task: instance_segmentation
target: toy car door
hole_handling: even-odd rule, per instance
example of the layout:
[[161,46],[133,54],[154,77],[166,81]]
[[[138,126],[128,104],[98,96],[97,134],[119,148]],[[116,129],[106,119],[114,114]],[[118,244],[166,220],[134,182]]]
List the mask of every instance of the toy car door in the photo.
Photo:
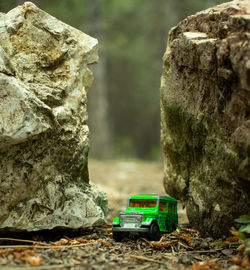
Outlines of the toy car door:
[[167,225],[166,226],[168,231],[171,232],[175,230],[176,229],[175,222],[175,206],[172,202],[168,202],[167,205],[167,216],[166,221]]
[[172,208],[173,206],[170,201],[169,203],[168,201],[167,206],[166,221],[166,230],[169,232],[173,231],[172,230],[172,212],[173,208]]
[[160,200],[159,208],[160,224],[161,222],[160,227],[161,231],[163,230],[165,231],[166,230],[166,226],[167,210],[167,202],[163,200]]

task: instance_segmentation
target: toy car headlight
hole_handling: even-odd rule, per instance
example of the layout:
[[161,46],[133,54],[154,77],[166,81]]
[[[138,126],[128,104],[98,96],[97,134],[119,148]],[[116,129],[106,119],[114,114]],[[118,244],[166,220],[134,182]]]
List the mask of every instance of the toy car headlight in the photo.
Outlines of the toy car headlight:
[[117,217],[113,220],[112,225],[119,225],[119,221],[120,223],[119,218],[120,217]]

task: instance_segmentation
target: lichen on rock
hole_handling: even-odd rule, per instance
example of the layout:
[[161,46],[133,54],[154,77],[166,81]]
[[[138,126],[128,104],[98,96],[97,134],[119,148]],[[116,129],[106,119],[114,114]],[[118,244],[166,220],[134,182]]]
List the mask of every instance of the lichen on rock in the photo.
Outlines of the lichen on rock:
[[107,200],[104,194],[89,182],[87,163],[88,152],[89,148],[87,118],[86,93],[92,82],[93,76],[88,66],[98,62],[98,44],[97,40],[61,22],[38,8],[32,2],[27,2],[23,5],[15,8],[6,14],[0,13],[0,163],[0,231],[8,230],[13,231],[32,231],[57,228],[78,228],[95,225],[99,225],[105,223],[107,212]]
[[216,236],[223,234],[228,234],[235,218],[242,214],[248,214],[250,210],[250,164],[249,160],[250,146],[250,121],[249,117],[250,105],[250,11],[249,1],[242,0],[226,3],[198,13],[185,19],[170,31],[167,49],[163,58],[164,64],[161,85],[161,118],[162,128],[161,137],[165,160],[164,183],[167,192],[183,201],[187,207],[187,213],[191,224],[205,234]]

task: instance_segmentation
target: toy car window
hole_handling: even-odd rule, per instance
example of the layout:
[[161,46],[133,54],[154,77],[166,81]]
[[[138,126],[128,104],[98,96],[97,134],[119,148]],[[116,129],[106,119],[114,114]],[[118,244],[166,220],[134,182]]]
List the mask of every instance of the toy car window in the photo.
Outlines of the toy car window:
[[148,199],[131,199],[129,202],[129,207],[142,208],[155,208],[156,206],[157,200],[153,199],[154,200]]
[[162,201],[160,201],[159,210],[160,211],[166,211],[166,202]]

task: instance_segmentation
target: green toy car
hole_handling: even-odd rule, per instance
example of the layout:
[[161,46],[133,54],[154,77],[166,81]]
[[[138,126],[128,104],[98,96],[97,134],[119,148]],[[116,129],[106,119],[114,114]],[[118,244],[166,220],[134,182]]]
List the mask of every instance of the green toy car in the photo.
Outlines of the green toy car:
[[129,197],[127,210],[119,213],[118,217],[114,218],[112,225],[113,238],[117,241],[121,241],[125,233],[137,233],[146,234],[150,240],[159,241],[161,237],[162,233],[170,232],[175,231],[178,225],[177,205],[177,201],[174,197],[159,195],[134,195]]

